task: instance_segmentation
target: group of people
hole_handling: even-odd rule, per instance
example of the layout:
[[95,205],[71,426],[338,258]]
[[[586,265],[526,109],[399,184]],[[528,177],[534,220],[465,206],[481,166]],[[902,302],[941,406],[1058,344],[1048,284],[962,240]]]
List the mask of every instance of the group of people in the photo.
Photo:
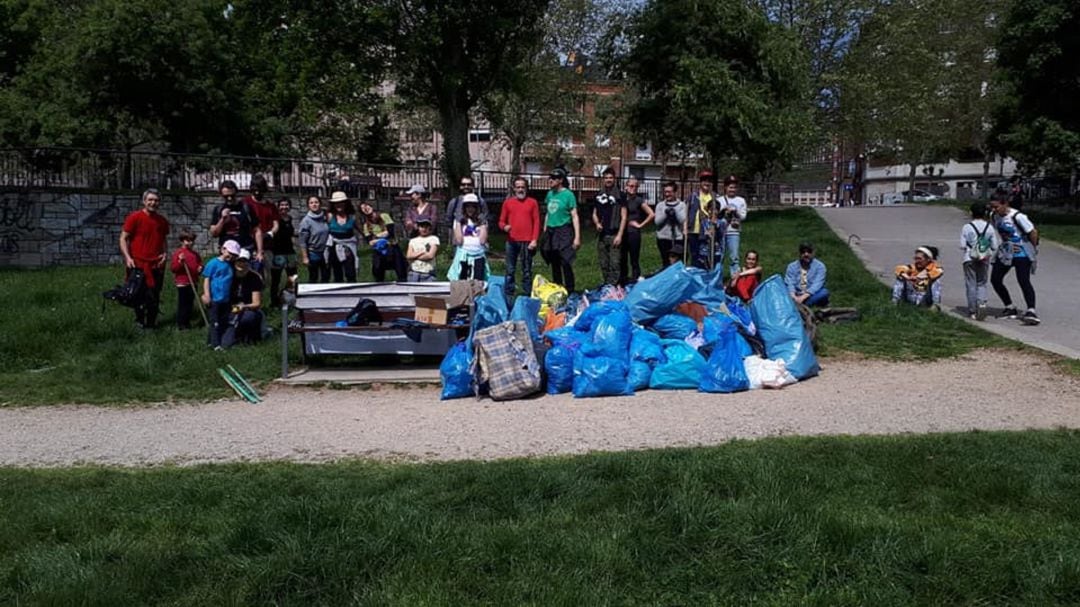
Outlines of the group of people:
[[[997,319],[1018,319],[1025,325],[1038,325],[1041,321],[1036,312],[1036,296],[1031,279],[1037,267],[1039,232],[1028,216],[1012,206],[1013,197],[1007,190],[1001,189],[996,192],[989,205],[974,202],[970,207],[970,220],[963,225],[960,234],[960,249],[962,253],[967,313],[972,320],[984,321],[987,314],[987,282],[991,285],[1004,306]],[[892,298],[894,303],[905,302],[940,309],[943,270],[939,264],[939,249],[925,244],[914,251],[913,263],[896,266]],[[1025,304],[1025,311],[1021,313],[1014,304],[1010,291],[1004,284],[1005,277],[1014,269]]]

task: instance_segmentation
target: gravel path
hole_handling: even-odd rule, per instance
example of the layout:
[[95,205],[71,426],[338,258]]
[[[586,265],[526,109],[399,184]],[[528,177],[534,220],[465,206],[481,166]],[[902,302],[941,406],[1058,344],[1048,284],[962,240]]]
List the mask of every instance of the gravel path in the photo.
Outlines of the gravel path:
[[[633,397],[579,400],[563,395],[506,403],[468,399],[440,403],[435,389],[331,390],[272,388],[261,405],[224,401],[194,405],[117,408],[78,406],[0,408],[0,466],[50,467],[80,464],[140,465],[279,460],[311,462],[355,457],[415,461],[496,458],[714,444],[732,439],[785,435],[857,434],[1080,427],[1080,378],[1061,374],[1042,355],[985,350],[977,355],[929,363],[892,363],[854,359],[827,361],[822,376],[778,391],[756,391],[732,395],[647,391]],[[998,372],[1019,364],[1022,371]]]

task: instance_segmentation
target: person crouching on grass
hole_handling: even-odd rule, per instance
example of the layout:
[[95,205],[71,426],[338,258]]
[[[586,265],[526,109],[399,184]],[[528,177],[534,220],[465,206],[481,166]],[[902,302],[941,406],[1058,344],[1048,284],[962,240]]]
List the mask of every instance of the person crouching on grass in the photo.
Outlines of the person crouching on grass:
[[222,338],[222,348],[228,348],[237,343],[250,344],[261,340],[263,318],[261,293],[265,284],[260,274],[252,268],[250,252],[242,250],[233,263],[234,274],[230,299],[231,305],[227,328]]
[[897,304],[902,300],[918,306],[931,307],[936,311],[940,311],[941,297],[941,278],[943,271],[937,264],[938,248],[929,246],[919,246],[915,252],[912,264],[900,265],[896,266],[895,273],[896,278],[892,290],[892,303]]
[[230,304],[233,275],[232,261],[238,257],[242,249],[236,240],[227,240],[222,244],[219,255],[206,264],[202,272],[203,279],[202,300],[209,308],[209,317],[208,338],[209,346],[217,350],[223,350],[222,341],[229,324]]
[[438,254],[440,242],[438,236],[432,235],[432,220],[428,217],[422,216],[416,219],[415,225],[418,235],[410,239],[406,255],[407,260],[410,264],[408,275],[408,282],[427,282],[435,280],[435,260]]
[[179,236],[180,246],[173,254],[171,259],[170,268],[174,275],[174,283],[177,289],[177,303],[176,322],[179,330],[185,330],[190,329],[190,321],[196,295],[196,286],[193,282],[195,276],[199,276],[203,268],[201,258],[194,249],[195,235],[189,230],[183,230]]

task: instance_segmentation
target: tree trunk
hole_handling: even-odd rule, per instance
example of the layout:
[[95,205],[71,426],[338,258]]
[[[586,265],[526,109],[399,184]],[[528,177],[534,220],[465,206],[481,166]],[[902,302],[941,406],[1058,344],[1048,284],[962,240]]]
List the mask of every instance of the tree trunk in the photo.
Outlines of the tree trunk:
[[511,139],[511,173],[520,174],[523,172],[522,161],[522,153],[524,145],[524,140],[515,139]]
[[981,187],[981,194],[980,198],[986,201],[989,197],[989,175],[991,155],[989,149],[984,149],[984,154],[983,171]]
[[913,194],[912,192],[915,188],[915,182],[917,170],[917,163],[911,161],[910,166],[908,182],[908,195],[904,197],[904,202],[911,202]]
[[471,175],[471,160],[468,144],[468,129],[469,123],[467,110],[457,107],[452,101],[442,103],[439,110],[443,139],[444,163],[444,173],[447,179],[451,196],[456,196],[458,192],[458,185],[462,177]]

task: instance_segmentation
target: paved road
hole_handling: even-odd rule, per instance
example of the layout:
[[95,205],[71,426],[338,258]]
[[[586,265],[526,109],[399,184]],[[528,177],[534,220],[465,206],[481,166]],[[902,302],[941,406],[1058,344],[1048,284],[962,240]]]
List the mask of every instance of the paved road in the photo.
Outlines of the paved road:
[[[892,285],[892,269],[896,264],[909,262],[917,245],[937,245],[946,272],[942,305],[954,313],[966,308],[959,234],[968,216],[957,208],[938,206],[896,205],[819,209],[819,213],[843,239],[851,238],[852,247],[871,271],[887,284]],[[1080,251],[1045,240],[1040,248],[1037,274],[1033,278],[1037,299],[1037,310],[1043,324],[1036,327],[1022,326],[1019,321],[990,319],[978,325],[996,333],[1061,355],[1080,359],[1080,272]],[[1017,306],[1023,310],[1023,297],[1012,273],[1004,280]],[[995,313],[1003,306],[991,287],[989,295],[990,313]]]

